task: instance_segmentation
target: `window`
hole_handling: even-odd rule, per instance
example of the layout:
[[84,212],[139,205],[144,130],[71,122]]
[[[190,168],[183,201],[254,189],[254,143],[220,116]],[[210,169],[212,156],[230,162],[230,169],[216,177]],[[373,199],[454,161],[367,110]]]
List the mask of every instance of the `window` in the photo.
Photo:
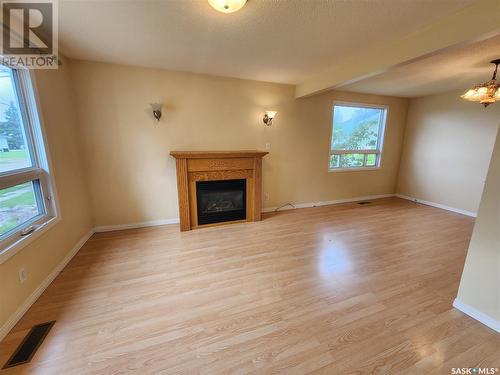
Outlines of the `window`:
[[344,104],[335,104],[333,110],[333,117],[332,134],[330,146],[329,167],[329,171],[356,169],[372,169],[379,168],[380,164],[385,124],[387,111],[387,107],[383,106],[357,105],[342,103]]
[[26,70],[15,70],[0,65],[0,256],[0,260],[11,247],[38,230],[46,223],[56,216],[56,212],[48,166],[30,73]]

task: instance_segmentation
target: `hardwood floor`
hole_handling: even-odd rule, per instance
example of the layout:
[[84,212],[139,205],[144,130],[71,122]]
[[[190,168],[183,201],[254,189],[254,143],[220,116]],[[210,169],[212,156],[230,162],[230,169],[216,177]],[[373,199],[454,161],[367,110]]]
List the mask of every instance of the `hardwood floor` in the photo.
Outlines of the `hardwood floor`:
[[375,201],[369,205],[348,204],[266,214],[261,222],[209,228],[181,233],[177,225],[95,234],[0,345],[0,360],[4,363],[33,324],[56,319],[56,324],[30,364],[4,370],[0,374],[118,374],[129,373],[152,374],[268,374],[280,372],[290,374],[386,374],[450,374],[453,367],[500,367],[500,335],[451,307],[456,294],[473,225],[472,218],[394,198]]

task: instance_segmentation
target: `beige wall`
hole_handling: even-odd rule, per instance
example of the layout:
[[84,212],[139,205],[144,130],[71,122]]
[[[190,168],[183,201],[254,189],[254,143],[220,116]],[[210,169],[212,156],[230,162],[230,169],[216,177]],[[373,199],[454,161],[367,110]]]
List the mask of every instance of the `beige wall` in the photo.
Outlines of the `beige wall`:
[[496,325],[500,328],[500,132],[499,132],[488,173],[485,187],[467,256],[457,298],[461,302],[467,304],[497,321]]
[[[63,259],[79,240],[91,229],[92,225],[88,201],[88,192],[82,171],[81,157],[77,143],[75,110],[68,70],[69,66],[66,62],[58,71],[37,71],[36,78],[42,114],[52,165],[52,171],[55,177],[58,199],[62,220],[36,240],[0,266],[0,327],[2,327],[14,313]],[[18,272],[21,267],[25,267],[27,274],[27,280],[21,285],[18,278]]]
[[[293,86],[224,78],[91,62],[71,61],[73,78],[78,106],[86,170],[92,198],[92,206],[97,226],[122,224],[174,218],[178,217],[174,160],[169,155],[170,150],[203,150],[264,149],[266,143],[271,143],[270,155],[265,156],[263,170],[263,193],[269,197],[263,206],[272,207],[288,202],[298,203],[330,200],[361,196],[394,193],[406,116],[407,100],[395,98],[335,92],[296,100]],[[328,173],[327,168],[331,119],[332,100],[339,100],[390,105],[389,109],[382,169],[378,171]],[[148,105],[153,102],[161,102],[165,105],[162,121],[158,124],[152,119]],[[262,117],[265,110],[277,110],[278,114],[271,128],[263,125]]]
[[500,106],[495,105],[485,108],[477,103],[466,102],[459,97],[460,92],[453,92],[442,95],[428,96],[410,101],[406,130],[398,182],[398,193],[408,196],[471,212],[477,212],[500,119]]

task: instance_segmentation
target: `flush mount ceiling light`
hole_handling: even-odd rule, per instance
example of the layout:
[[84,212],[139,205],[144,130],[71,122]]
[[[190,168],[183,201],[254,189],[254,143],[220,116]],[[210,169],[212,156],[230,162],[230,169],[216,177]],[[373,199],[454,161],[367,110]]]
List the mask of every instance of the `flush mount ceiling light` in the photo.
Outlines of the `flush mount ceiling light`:
[[225,13],[232,13],[237,11],[243,7],[246,4],[247,0],[208,0],[208,2],[212,7],[218,11]]
[[500,84],[496,80],[497,71],[500,64],[500,59],[496,59],[490,62],[495,65],[495,69],[492,77],[490,81],[485,83],[479,84],[475,86],[460,97],[463,99],[476,102],[480,102],[485,107],[500,100]]

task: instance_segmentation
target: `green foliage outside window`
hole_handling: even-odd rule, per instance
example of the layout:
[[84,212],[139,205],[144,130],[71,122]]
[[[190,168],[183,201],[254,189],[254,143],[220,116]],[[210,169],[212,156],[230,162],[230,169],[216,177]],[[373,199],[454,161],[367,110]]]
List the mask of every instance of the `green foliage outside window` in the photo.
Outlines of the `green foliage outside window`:
[[[380,144],[380,136],[383,129],[383,122],[385,118],[385,108],[358,107],[343,105],[334,105],[334,120],[331,144],[330,169],[343,168],[370,167],[374,167],[378,165]],[[373,154],[366,151],[374,150]],[[362,149],[365,152],[355,152]],[[345,151],[353,151],[352,153]]]

